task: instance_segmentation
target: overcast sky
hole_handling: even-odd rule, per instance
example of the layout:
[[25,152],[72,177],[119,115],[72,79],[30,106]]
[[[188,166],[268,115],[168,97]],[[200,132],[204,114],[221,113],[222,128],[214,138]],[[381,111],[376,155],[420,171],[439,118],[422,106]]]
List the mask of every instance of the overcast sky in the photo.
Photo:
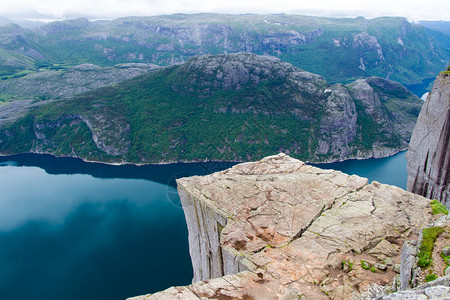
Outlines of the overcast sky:
[[410,21],[427,20],[441,20],[450,21],[450,0],[373,0],[369,1],[361,0],[311,0],[307,1],[295,0],[212,0],[100,0],[0,0],[0,15],[13,19],[25,19],[56,20],[79,17],[87,17],[91,19],[109,19],[126,16],[134,16],[182,13],[212,12],[219,13],[287,13],[322,16],[350,17],[361,16],[368,18],[383,16],[406,16]]

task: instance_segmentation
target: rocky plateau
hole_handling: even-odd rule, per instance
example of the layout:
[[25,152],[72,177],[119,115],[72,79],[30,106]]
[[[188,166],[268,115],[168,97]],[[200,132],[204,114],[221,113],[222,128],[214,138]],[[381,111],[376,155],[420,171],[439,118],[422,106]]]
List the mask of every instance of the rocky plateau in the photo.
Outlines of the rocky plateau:
[[[418,239],[424,226],[450,226],[447,216],[433,215],[429,200],[396,187],[374,182],[369,184],[367,179],[333,170],[323,170],[306,164],[281,153],[255,162],[239,164],[227,170],[201,177],[195,176],[177,180],[179,192],[188,225],[190,252],[194,269],[193,285],[173,288],[151,295],[139,296],[131,299],[305,299],[349,299],[359,297],[363,299],[404,299],[401,294],[386,294],[386,289],[390,292],[402,289],[394,280],[406,281],[404,288],[410,288],[411,266],[408,272],[404,243],[412,243]],[[434,285],[422,286],[411,292],[413,296],[430,294],[450,297],[449,279],[444,277]],[[380,293],[373,292],[379,285],[383,287]]]

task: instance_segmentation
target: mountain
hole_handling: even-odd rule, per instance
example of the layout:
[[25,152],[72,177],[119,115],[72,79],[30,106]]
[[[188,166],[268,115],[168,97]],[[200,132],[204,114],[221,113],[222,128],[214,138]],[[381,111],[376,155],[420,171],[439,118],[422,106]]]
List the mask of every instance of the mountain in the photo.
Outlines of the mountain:
[[450,35],[450,22],[446,21],[419,21],[418,23],[425,27],[438,31],[439,31],[445,34]]
[[442,21],[421,21],[419,22],[422,26],[426,27],[426,31],[429,36],[433,39],[440,45],[446,49],[447,53],[449,53],[450,51],[450,22]]
[[13,20],[3,16],[0,16],[0,26],[3,26],[9,24],[16,24],[26,28],[35,28],[41,26],[45,24],[45,22],[32,20],[16,19]]
[[[16,43],[2,43],[3,35],[0,31],[0,48],[32,60],[38,65],[44,62],[48,64],[62,64],[70,66],[86,63],[108,66],[128,62],[139,62],[166,65],[184,62],[195,55],[249,52],[261,55],[277,56],[281,59],[305,70],[319,74],[331,82],[349,82],[354,79],[377,76],[409,84],[419,83],[425,78],[434,78],[450,59],[450,53],[447,47],[428,34],[424,26],[409,23],[405,18],[326,18],[292,15],[260,15],[177,14],[164,16],[120,18],[110,21],[90,21],[83,18],[49,23],[36,29],[23,29],[15,35]],[[21,64],[21,69],[27,69],[25,65]],[[7,36],[14,37],[6,31]]]
[[3,26],[13,22],[12,20],[6,17],[0,16],[0,26]]
[[414,129],[407,155],[408,167],[408,191],[433,199],[438,200],[450,208],[450,154],[449,149],[450,145],[450,71],[440,73],[435,82],[432,91],[429,95],[421,111],[416,125]]
[[70,99],[55,101],[35,108],[15,123],[4,125],[0,132],[0,151],[4,154],[27,152],[44,152],[59,155],[79,156],[86,159],[114,162],[153,163],[181,161],[226,160],[242,161],[261,158],[268,154],[283,152],[302,159],[319,162],[356,158],[381,157],[390,155],[406,148],[416,119],[423,102],[398,83],[375,77],[360,79],[345,86],[341,84],[330,85],[321,76],[304,71],[274,57],[263,56],[247,53],[208,55],[194,58],[183,64],[163,68],[112,86],[98,89]]

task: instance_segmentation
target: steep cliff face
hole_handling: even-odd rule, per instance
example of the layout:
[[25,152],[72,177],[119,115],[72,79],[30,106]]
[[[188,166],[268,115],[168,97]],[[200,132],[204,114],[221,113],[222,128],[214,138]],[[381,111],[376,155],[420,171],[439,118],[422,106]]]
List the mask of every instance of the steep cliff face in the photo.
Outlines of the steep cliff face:
[[264,158],[258,162],[239,164],[230,169],[207,176],[183,178],[177,181],[189,231],[190,250],[194,269],[194,280],[204,280],[185,287],[175,287],[159,293],[136,298],[137,299],[297,299],[302,296],[308,299],[349,299],[352,295],[364,292],[374,283],[385,286],[391,283],[397,270],[392,266],[401,262],[400,248],[405,240],[416,240],[422,227],[434,220],[428,199],[393,187],[375,182],[368,184],[367,179],[331,170],[324,170],[307,165],[284,154]]
[[437,199],[448,207],[450,207],[450,102],[450,74],[443,72],[437,78],[431,92],[422,108],[415,128],[414,129],[407,155],[408,165],[408,190],[432,199]]

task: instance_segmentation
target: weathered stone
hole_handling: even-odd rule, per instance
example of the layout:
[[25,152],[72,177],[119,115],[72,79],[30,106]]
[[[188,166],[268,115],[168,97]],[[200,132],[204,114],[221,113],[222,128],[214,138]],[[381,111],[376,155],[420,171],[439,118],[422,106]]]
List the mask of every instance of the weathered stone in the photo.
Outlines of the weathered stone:
[[392,284],[392,291],[395,292],[399,290],[401,282],[400,281],[400,276],[398,273],[396,276],[395,274]]
[[402,291],[387,295],[377,298],[365,298],[368,299],[387,299],[391,300],[424,299],[431,299],[435,300],[450,299],[450,276],[444,276],[446,277],[441,277],[431,282],[424,284],[413,289],[409,290]]
[[442,251],[442,252],[445,256],[449,256],[450,254],[450,246],[446,246]]
[[442,216],[437,220],[435,222],[434,220],[433,227],[445,227],[447,223],[449,223],[450,226],[450,222],[448,222],[448,215],[444,215]]
[[391,257],[387,257],[384,261],[384,264],[388,266],[393,266],[393,262]]
[[382,271],[386,271],[387,269],[387,265],[378,263],[375,263],[374,267]]
[[417,247],[415,242],[408,242],[408,241],[403,244],[401,255],[401,266],[400,273],[401,277],[400,280],[401,282],[400,289],[403,290],[410,288],[410,284],[412,277],[413,268],[415,264],[417,259],[416,254],[417,256]]
[[400,274],[401,270],[401,264],[396,264],[394,265],[393,266],[393,270],[395,273]]
[[428,298],[429,299],[446,299],[450,298],[450,289],[449,287],[441,286],[438,286],[434,287],[425,288],[424,293]]
[[415,127],[413,133],[407,154],[408,168],[408,190],[431,199],[437,199],[450,209],[450,150],[450,106],[450,78],[449,74],[441,73],[436,79],[432,91],[428,97],[421,111]]
[[395,256],[399,254],[400,250],[398,246],[393,244],[388,241],[384,239],[379,243],[372,249],[368,251],[369,254],[375,257],[380,260],[383,260],[389,257]]
[[401,291],[399,292],[379,298],[377,299],[390,300],[426,300],[429,298],[428,297],[421,293],[419,294],[413,291]]
[[[360,261],[368,258],[368,251],[375,249],[386,256],[398,254],[398,250],[388,240],[403,241],[433,220],[428,200],[400,189],[375,182],[369,185],[366,179],[331,170],[324,170],[307,165],[284,154],[268,157],[258,162],[239,164],[230,169],[206,176],[178,179],[178,187],[185,212],[189,231],[190,251],[194,269],[194,281],[238,273],[232,286],[237,289],[222,288],[223,295],[235,299],[244,299],[246,295],[252,299],[281,299],[294,293],[298,296],[303,295],[309,299],[320,299],[324,297],[347,299],[354,293],[363,291],[372,284],[374,276],[378,276],[378,284],[389,285],[394,276],[392,272],[375,274],[362,269]],[[219,278],[191,285],[188,289],[205,298],[217,297],[216,293],[225,283]]]
[[384,287],[377,285],[378,284],[374,284],[370,286],[370,287],[367,291],[356,297],[357,300],[362,300],[383,299],[383,298],[386,294]]

